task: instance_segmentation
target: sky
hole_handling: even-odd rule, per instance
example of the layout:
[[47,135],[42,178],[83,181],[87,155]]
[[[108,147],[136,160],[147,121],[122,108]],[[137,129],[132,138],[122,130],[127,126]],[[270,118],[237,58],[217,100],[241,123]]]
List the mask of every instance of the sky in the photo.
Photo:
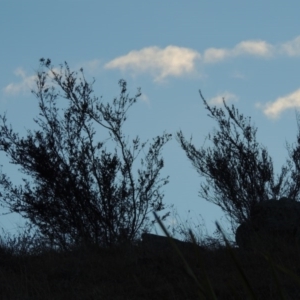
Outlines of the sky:
[[[7,114],[7,123],[24,138],[28,129],[39,129],[32,119],[39,114],[38,101],[30,91],[35,88],[35,78],[40,58],[50,58],[54,67],[66,61],[72,70],[83,68],[88,82],[95,78],[94,90],[96,96],[102,96],[104,102],[109,102],[119,94],[118,80],[126,80],[129,94],[133,96],[140,87],[142,94],[137,103],[129,110],[124,132],[132,138],[138,135],[142,141],[150,140],[164,132],[171,133],[174,137],[164,148],[162,153],[165,163],[161,176],[170,176],[170,183],[164,187],[164,204],[169,205],[174,204],[181,221],[188,220],[192,227],[204,222],[204,233],[212,235],[215,230],[215,221],[219,221],[226,232],[230,233],[230,227],[223,211],[217,206],[199,197],[200,184],[205,181],[192,166],[174,136],[180,129],[188,140],[192,135],[194,144],[199,148],[203,146],[206,137],[218,127],[216,122],[209,118],[199,95],[199,89],[210,106],[222,107],[222,98],[229,105],[233,105],[257,127],[257,141],[266,147],[274,163],[275,175],[279,173],[288,156],[286,142],[294,144],[298,132],[295,111],[300,105],[299,65],[300,61],[300,1],[240,1],[236,0],[218,1],[156,1],[129,0],[125,1],[56,0],[48,1],[10,1],[0,0],[0,36],[1,40],[0,55],[0,115]],[[0,161],[3,173],[7,174],[16,185],[21,184],[23,175],[18,171],[18,167],[10,164],[4,153],[0,153]],[[17,214],[0,215],[0,228],[15,234],[17,226],[24,223],[24,219]],[[174,224],[174,219],[170,218],[167,224]],[[2,214],[8,211],[0,208]]]

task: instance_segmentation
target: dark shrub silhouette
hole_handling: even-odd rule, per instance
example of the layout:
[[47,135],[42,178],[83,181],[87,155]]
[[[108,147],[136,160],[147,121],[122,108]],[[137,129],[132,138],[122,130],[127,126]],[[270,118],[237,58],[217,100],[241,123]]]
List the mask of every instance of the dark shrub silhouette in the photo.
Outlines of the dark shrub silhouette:
[[[200,91],[200,95],[204,103],[205,107],[210,113],[208,116],[216,120],[219,125],[219,130],[212,136],[209,134],[207,138],[213,142],[214,147],[196,149],[192,142],[192,138],[188,142],[180,130],[177,134],[177,139],[198,173],[206,178],[207,184],[201,184],[200,196],[205,199],[221,207],[224,212],[228,214],[233,230],[235,230],[236,226],[249,219],[252,210],[256,203],[270,199],[277,199],[283,196],[294,199],[298,198],[299,190],[299,176],[300,164],[295,161],[296,156],[299,162],[299,146],[293,157],[295,163],[299,172],[295,171],[292,176],[293,182],[288,182],[287,175],[291,172],[292,166],[291,161],[288,160],[287,166],[283,167],[280,176],[275,184],[272,159],[270,158],[266,149],[260,146],[256,140],[256,135],[257,129],[250,124],[250,116],[247,120],[232,104],[232,108],[228,107],[223,99],[225,111],[222,108],[210,107],[205,100]],[[300,146],[300,135],[297,140]],[[211,189],[215,192],[210,193]]]
[[[162,200],[164,196],[160,190],[162,186],[168,183],[168,177],[160,179],[160,172],[164,165],[161,156],[162,147],[171,139],[171,134],[164,134],[154,138],[141,162],[141,166],[134,177],[134,162],[147,143],[141,143],[139,137],[133,138],[132,145],[124,135],[121,128],[126,119],[127,110],[135,103],[141,94],[139,90],[133,99],[127,95],[127,86],[124,80],[119,81],[121,91],[119,98],[115,98],[112,103],[104,105],[99,98],[93,96],[93,83],[87,83],[81,68],[80,74],[70,71],[68,64],[61,65],[59,71],[54,70],[50,60],[40,59],[41,69],[37,73],[37,87],[33,94],[39,99],[40,117],[34,120],[41,127],[41,131],[29,132],[27,138],[21,138],[6,125],[6,116],[0,116],[3,124],[0,128],[0,149],[10,157],[12,163],[20,165],[22,172],[30,176],[33,182],[23,179],[26,186],[14,187],[7,176],[2,173],[0,183],[4,191],[1,196],[12,212],[16,212],[28,219],[39,229],[42,235],[54,245],[65,249],[74,244],[89,243],[104,246],[111,246],[124,241],[132,241],[149,228],[155,221],[149,221],[148,212],[159,211],[165,208]],[[111,153],[104,147],[105,142],[92,143],[95,132],[92,126],[92,120],[109,132],[109,140],[115,143],[115,150]],[[63,101],[63,97],[69,101],[69,107],[64,110],[64,119],[59,119],[58,101]],[[161,218],[167,218],[168,213]]]

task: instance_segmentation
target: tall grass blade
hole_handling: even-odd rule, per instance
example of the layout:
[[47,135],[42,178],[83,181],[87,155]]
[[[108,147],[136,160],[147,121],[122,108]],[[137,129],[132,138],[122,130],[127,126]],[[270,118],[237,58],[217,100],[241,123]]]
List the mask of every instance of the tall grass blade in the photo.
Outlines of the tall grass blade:
[[234,262],[240,274],[241,281],[246,290],[248,291],[250,298],[254,300],[257,299],[253,290],[247,278],[238,261],[236,258],[234,253],[221,227],[217,221],[215,223],[217,228],[221,233],[223,237],[230,255]]
[[280,283],[276,272],[274,267],[274,263],[270,256],[268,255],[264,255],[263,253],[263,255],[268,262],[272,271],[272,274],[275,280],[277,289],[279,293],[280,298],[283,300],[285,300],[286,299],[283,293],[283,291]]
[[153,212],[156,220],[168,238],[170,243],[181,259],[187,272],[191,277],[194,281],[197,286],[198,287],[202,297],[206,297],[203,299],[208,299],[217,300],[216,296],[213,290],[209,280],[206,273],[204,269],[203,269],[206,281],[205,283],[206,289],[202,287],[202,286],[195,275],[193,271],[190,267],[179,249],[173,240],[165,227],[155,212]]

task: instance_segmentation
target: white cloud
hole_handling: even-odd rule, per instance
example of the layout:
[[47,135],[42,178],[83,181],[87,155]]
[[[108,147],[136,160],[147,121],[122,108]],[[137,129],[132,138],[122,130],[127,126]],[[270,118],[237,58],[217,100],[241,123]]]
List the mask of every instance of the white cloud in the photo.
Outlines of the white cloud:
[[270,118],[277,119],[282,112],[290,108],[300,107],[300,89],[299,89],[294,92],[285,96],[277,98],[275,101],[266,103],[266,104],[257,103],[255,107],[262,109],[264,114],[268,117]]
[[223,105],[223,97],[227,105],[228,102],[238,101],[238,97],[234,94],[227,91],[226,91],[222,93],[221,93],[214,97],[209,100],[209,104],[214,105],[220,106]]
[[6,94],[13,95],[20,93],[25,93],[29,92],[35,87],[36,83],[36,79],[37,79],[36,75],[28,76],[27,76],[25,72],[22,68],[17,68],[14,73],[16,76],[21,77],[21,82],[17,83],[11,83],[4,88],[4,91]]
[[282,44],[280,48],[282,53],[287,54],[289,56],[299,56],[300,54],[300,36],[297,37],[291,41],[287,42]]
[[248,55],[264,57],[271,57],[274,51],[274,47],[264,41],[258,40],[249,40],[247,41],[243,41],[238,44],[232,49],[220,48],[211,48],[207,49],[204,53],[204,63],[215,63],[227,59],[225,58],[235,57],[243,55]]
[[230,56],[230,51],[225,49],[209,48],[210,49],[205,50],[204,55],[204,62],[207,63],[215,63],[223,60],[229,56]]
[[142,49],[138,51],[130,51],[127,55],[116,58],[105,65],[105,68],[110,69],[118,69],[125,70],[129,69],[137,73],[150,72],[154,75],[156,81],[160,81],[169,76],[180,76],[184,74],[192,73],[195,69],[195,60],[200,59],[200,55],[197,51],[187,48],[173,46],[169,46],[163,49],[154,46]]
[[264,41],[258,40],[251,40],[247,41],[244,41],[236,45],[232,51],[233,56],[243,55],[247,55],[245,54],[251,55],[265,57],[270,57],[272,54],[274,50],[273,49],[274,47],[270,44]]

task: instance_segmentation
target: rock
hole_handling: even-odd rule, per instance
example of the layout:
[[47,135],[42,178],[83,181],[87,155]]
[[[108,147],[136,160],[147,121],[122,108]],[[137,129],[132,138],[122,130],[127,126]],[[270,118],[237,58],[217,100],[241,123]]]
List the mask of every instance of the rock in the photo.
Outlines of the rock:
[[251,247],[251,239],[250,237],[254,235],[254,231],[250,221],[249,222],[245,222],[243,223],[237,228],[235,236],[236,242],[239,248],[244,249],[250,249]]
[[247,249],[257,247],[261,247],[262,245],[267,245],[276,240],[280,241],[282,243],[293,243],[297,240],[300,241],[300,202],[289,199],[285,197],[278,200],[269,200],[258,203],[254,208],[248,221],[243,223],[237,228],[236,235],[236,242],[240,248]]
[[[169,237],[156,235],[155,234],[143,233],[142,236],[142,243],[148,248],[155,251],[174,250],[168,238]],[[193,243],[181,241],[177,239],[173,238],[172,239],[180,250],[191,249],[195,248]],[[198,248],[202,248],[203,247],[197,246]]]

